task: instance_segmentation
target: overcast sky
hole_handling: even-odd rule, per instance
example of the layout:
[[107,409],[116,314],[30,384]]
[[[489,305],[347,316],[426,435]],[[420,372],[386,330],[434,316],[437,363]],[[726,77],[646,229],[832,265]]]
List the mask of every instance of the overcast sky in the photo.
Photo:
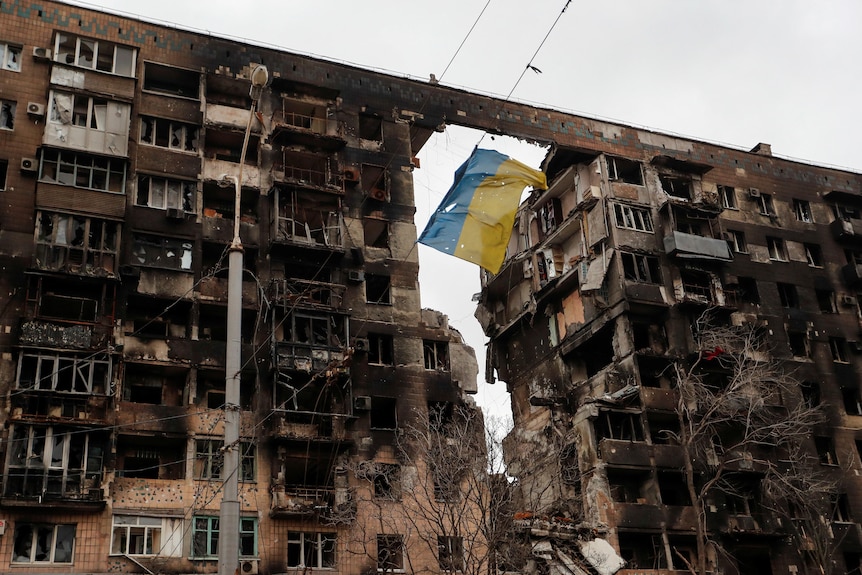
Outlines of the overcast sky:
[[[542,41],[568,2],[564,0],[367,0],[363,2],[315,0],[178,1],[174,0],[104,0],[79,4],[276,47],[420,79],[434,73],[443,84],[506,97],[541,44],[532,65],[542,73],[528,71],[514,91],[512,99],[749,149],[759,142],[771,143],[773,154],[862,171],[862,32],[862,1],[851,0],[572,0],[543,45]],[[484,339],[473,314],[472,294],[479,291],[478,268],[420,245],[422,306],[442,310],[476,349],[480,365],[484,366]],[[422,168],[414,172],[418,233],[450,185],[454,169],[464,161],[482,134],[471,130],[451,128],[428,142],[420,156]],[[531,146],[485,137],[481,147],[495,148],[537,168],[544,152]],[[486,386],[481,366],[479,402],[493,413],[509,412],[504,385]],[[444,76],[444,70],[484,7],[485,12]]]

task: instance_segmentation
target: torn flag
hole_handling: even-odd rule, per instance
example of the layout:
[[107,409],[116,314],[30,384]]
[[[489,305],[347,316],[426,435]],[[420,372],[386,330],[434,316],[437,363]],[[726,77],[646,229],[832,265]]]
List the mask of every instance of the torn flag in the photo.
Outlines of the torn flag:
[[494,150],[476,149],[467,161],[456,170],[453,184],[427,224],[418,241],[442,252],[476,264],[493,273],[497,273],[502,265],[522,192],[528,186],[540,189],[547,189],[545,174]]

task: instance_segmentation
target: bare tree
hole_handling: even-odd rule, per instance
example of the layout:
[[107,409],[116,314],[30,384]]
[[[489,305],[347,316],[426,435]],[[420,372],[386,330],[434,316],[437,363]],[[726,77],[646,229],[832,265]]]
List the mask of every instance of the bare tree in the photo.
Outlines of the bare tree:
[[[813,427],[822,417],[819,409],[801,400],[798,383],[768,351],[763,332],[752,325],[734,326],[713,324],[705,313],[693,328],[697,354],[688,364],[676,364],[676,376],[679,392],[677,411],[679,431],[675,439],[683,447],[685,484],[696,513],[696,565],[682,557],[690,572],[704,575],[708,570],[708,554],[718,558],[722,552],[721,543],[707,527],[709,504],[719,496],[727,506],[745,508],[745,514],[758,514],[750,506],[761,505],[776,508],[791,495],[815,488],[822,494],[831,486],[817,480],[810,472],[806,454]],[[812,505],[807,511],[819,517]]]

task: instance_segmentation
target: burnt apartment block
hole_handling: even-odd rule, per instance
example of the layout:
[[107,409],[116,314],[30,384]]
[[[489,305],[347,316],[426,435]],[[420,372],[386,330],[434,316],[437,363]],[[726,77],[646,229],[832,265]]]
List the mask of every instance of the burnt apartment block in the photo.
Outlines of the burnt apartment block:
[[[2,2],[0,63],[0,383],[1,397],[0,572],[215,573],[221,532],[238,528],[241,573],[251,575],[325,570],[350,575],[390,571],[451,572],[462,569],[466,540],[403,520],[423,464],[403,453],[403,430],[458,407],[475,410],[476,356],[442,314],[419,307],[412,176],[417,154],[434,133],[451,123],[547,144],[548,191],[534,191],[519,212],[506,262],[498,275],[484,275],[477,316],[490,338],[487,380],[500,376],[512,394],[514,429],[504,444],[507,461],[527,453],[535,465],[510,467],[519,491],[507,513],[521,529],[531,557],[497,557],[500,571],[632,573],[693,569],[740,574],[851,572],[860,568],[862,497],[859,298],[862,293],[862,176],[775,157],[765,143],[748,152],[545,109],[57,2]],[[680,376],[706,352],[716,357],[734,350],[696,348],[699,320],[707,310],[721,326],[756,328],[759,359],[776,361],[800,383],[788,393],[766,393],[761,402],[778,416],[803,406],[823,413],[793,459],[769,442],[734,450],[734,421],[716,427],[703,461],[732,461],[717,493],[693,498],[682,443],[686,436]],[[243,246],[239,442],[225,446],[228,253],[237,219]],[[770,473],[807,454],[808,480],[827,484],[814,523],[801,509],[766,505]],[[239,453],[240,524],[219,524],[225,449]],[[731,386],[728,370],[705,361],[697,380],[713,391]],[[254,104],[249,92],[252,70],[265,63],[271,79]],[[221,175],[241,175],[239,199]],[[706,536],[729,553],[700,549]],[[430,499],[454,498],[435,485]]]

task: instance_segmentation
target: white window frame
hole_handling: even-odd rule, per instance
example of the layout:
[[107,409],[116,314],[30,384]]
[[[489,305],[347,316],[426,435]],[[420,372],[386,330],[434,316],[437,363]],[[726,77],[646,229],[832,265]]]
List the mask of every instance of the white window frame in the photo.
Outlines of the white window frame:
[[735,191],[735,187],[723,185],[718,185],[718,191],[721,198],[722,207],[726,209],[738,210]]
[[[110,555],[150,556],[162,554],[162,532],[164,528],[163,518],[143,516],[113,515],[112,524],[112,537],[110,551]],[[133,540],[138,544],[133,546]]]
[[[140,121],[139,141],[142,145],[163,148],[171,150],[197,154],[200,128],[193,124],[149,116],[141,116]],[[167,125],[168,142],[165,146],[158,144],[157,134]],[[149,140],[145,140],[147,122],[151,124]],[[176,136],[180,143],[175,145],[171,142]],[[189,141],[194,142],[190,147],[186,145]]]
[[[139,173],[137,183],[136,205],[139,206],[165,210],[170,209],[180,209],[185,213],[195,213],[195,198],[197,191],[195,182],[188,180],[180,180],[148,175]],[[190,200],[188,204],[184,201],[188,193]],[[146,182],[146,189],[143,188]]]
[[[45,182],[119,194],[125,194],[126,161],[120,158],[111,158],[51,148],[43,148],[40,165],[39,180]],[[104,187],[94,187],[94,177],[97,172],[104,174]],[[85,176],[88,186],[79,185],[80,176]],[[49,166],[54,166],[54,176],[47,175]]]
[[781,238],[769,236],[766,239],[769,258],[770,261],[787,262],[788,259],[785,241]]
[[[79,36],[62,32],[58,32],[55,37],[54,48],[54,60],[63,64],[84,68],[126,77],[135,77],[137,51],[133,48],[122,45]],[[99,66],[99,53],[111,50],[111,63],[109,70]],[[127,71],[118,71],[118,54],[122,51],[129,55]],[[64,38],[75,41],[74,53],[67,53],[65,49],[61,53],[60,46]],[[89,47],[93,57],[89,63],[84,59],[86,55],[82,51],[82,47]],[[66,61],[61,60],[63,54],[67,55]],[[72,61],[68,61],[68,56],[72,56]]]
[[746,241],[744,232],[735,230],[729,230],[731,247],[734,252],[743,254],[748,253],[748,249]]
[[805,223],[814,223],[813,217],[810,204],[811,203],[806,200],[793,199],[793,205],[794,211],[797,221]]
[[[288,552],[287,568],[333,569],[337,568],[337,532],[312,532],[288,531],[288,548],[298,546],[299,556],[299,564],[291,564],[289,560],[290,552]],[[304,560],[310,555],[313,564],[307,565]],[[331,551],[327,550],[327,546],[331,546]],[[331,561],[325,560],[331,556]]]
[[761,193],[758,199],[759,210],[761,215],[770,216],[776,216],[774,200],[771,194]]
[[[146,234],[133,234],[132,263],[141,266],[184,271],[192,271],[193,259],[193,241],[184,239],[169,238]],[[156,254],[157,250],[159,252],[154,260],[143,256]],[[147,245],[152,252],[147,255],[147,249]]]
[[17,45],[13,45],[6,43],[0,43],[0,69],[16,72],[20,72],[21,68],[21,59],[22,47]]
[[[76,524],[62,524],[40,523],[21,522],[16,524],[15,529],[15,534],[13,537],[12,564],[63,564],[67,565],[74,563],[74,555],[76,544]],[[19,530],[28,526],[32,529],[32,538],[29,547],[30,556],[27,558],[15,554]],[[43,561],[37,561],[35,555],[38,549],[39,529],[46,530],[50,529],[51,533],[50,554],[47,560]],[[71,547],[68,551],[69,558],[68,561],[56,561],[59,544],[58,536],[61,530],[71,530]]]
[[648,233],[654,233],[654,229],[650,210],[647,208],[639,207],[616,203],[614,206],[616,227],[624,229],[628,229]]
[[[100,382],[105,394],[111,389],[111,380],[112,376],[111,361],[107,359],[101,360],[91,356],[72,356],[57,354],[28,353],[22,352],[19,358],[16,381],[17,389],[52,391],[56,391],[60,393],[83,394],[87,395],[92,394],[96,383],[94,379],[98,373],[96,366],[104,367],[104,380]],[[59,373],[64,370],[72,370],[71,389],[62,391],[57,390]],[[22,373],[25,362],[36,361],[36,366],[33,383],[22,382]]]

